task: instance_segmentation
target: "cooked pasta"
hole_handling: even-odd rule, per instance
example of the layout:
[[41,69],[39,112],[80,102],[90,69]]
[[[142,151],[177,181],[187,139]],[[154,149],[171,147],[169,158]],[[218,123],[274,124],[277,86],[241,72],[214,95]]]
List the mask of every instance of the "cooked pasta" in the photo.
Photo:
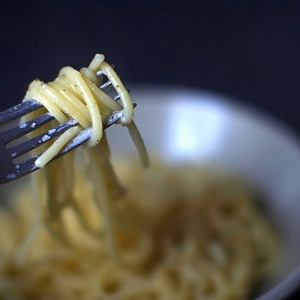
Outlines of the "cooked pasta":
[[[89,66],[78,71],[70,67],[63,68],[56,80],[46,84],[38,80],[31,84],[25,98],[38,100],[55,118],[55,123],[62,123],[70,119],[76,120],[78,125],[67,131],[55,143],[45,144],[37,151],[45,151],[38,159],[36,163],[41,169],[33,173],[31,185],[22,186],[15,194],[10,210],[0,210],[0,226],[6,230],[0,230],[0,299],[115,299],[126,300],[149,299],[205,299],[210,300],[233,299],[246,299],[257,285],[273,267],[278,249],[278,240],[273,228],[257,207],[251,191],[238,180],[218,171],[187,166],[169,166],[155,159],[149,168],[143,169],[133,158],[123,157],[115,164],[116,172],[111,164],[109,146],[101,123],[115,111],[124,108],[124,113],[118,123],[128,127],[130,135],[140,152],[143,164],[147,165],[148,159],[144,143],[133,121],[133,106],[127,91],[114,71],[104,60],[104,56],[97,54]],[[48,164],[74,136],[84,129],[92,127],[92,134],[87,144]],[[120,104],[99,88],[102,74],[107,76],[120,98]]]
[[[92,127],[92,134],[88,141],[88,146],[93,147],[99,143],[103,134],[103,127],[102,122],[108,118],[114,112],[121,109],[125,110],[117,123],[127,125],[130,131],[137,129],[132,121],[133,115],[133,105],[127,90],[111,66],[105,62],[103,54],[96,54],[88,68],[82,68],[79,72],[71,67],[64,67],[60,72],[58,76],[53,82],[45,83],[37,79],[30,84],[24,100],[34,99],[42,104],[55,118],[59,123],[63,123],[71,119],[78,121],[78,126],[72,128],[67,131],[40,156],[36,161],[37,167],[43,167],[59,153],[65,145],[81,131],[89,127]],[[121,105],[99,88],[104,73],[109,81],[115,89],[121,101]],[[146,155],[142,153],[142,157],[146,162]],[[141,147],[140,149],[145,152]]]
[[[112,255],[114,249],[112,237],[112,230],[109,203],[125,191],[118,182],[109,160],[109,148],[102,123],[116,111],[124,112],[117,123],[127,127],[132,138],[140,154],[143,165],[148,165],[148,158],[145,146],[140,134],[133,120],[133,105],[127,90],[111,66],[105,62],[103,54],[96,54],[89,66],[78,71],[70,67],[64,67],[54,81],[45,83],[37,79],[30,84],[24,100],[33,99],[41,103],[44,109],[54,116],[55,120],[51,124],[47,124],[47,129],[51,130],[58,124],[66,122],[70,119],[77,121],[78,125],[69,129],[53,142],[45,143],[33,152],[37,154],[44,152],[37,159],[35,163],[41,170],[33,174],[34,197],[36,216],[32,229],[22,245],[17,249],[16,258],[21,261],[26,251],[37,235],[38,229],[43,222],[56,239],[65,245],[72,246],[72,239],[65,232],[65,212],[68,208],[75,213],[82,227],[89,233],[101,238],[105,230],[105,239]],[[103,218],[104,228],[92,228],[89,223],[89,216],[84,216],[85,205],[80,200],[73,196],[74,189],[78,181],[84,181],[89,177],[94,186],[94,200],[99,222]],[[65,146],[73,138],[86,128],[91,128],[91,136],[87,142],[87,147],[73,151],[59,160],[47,165]],[[99,87],[112,85],[117,95],[114,99],[110,94],[108,88],[104,91]],[[38,116],[41,112],[39,110],[27,115],[27,119]],[[35,130],[35,134],[45,132],[45,126]],[[107,77],[108,81],[103,84],[103,76]],[[120,98],[120,103],[115,100]],[[74,163],[78,160],[82,163]]]
[[[115,257],[107,252],[104,238],[98,239],[96,235],[89,235],[80,227],[76,216],[70,210],[66,211],[66,233],[76,245],[70,248],[64,247],[52,237],[48,230],[41,228],[36,239],[22,264],[17,264],[11,252],[26,234],[29,222],[34,216],[30,201],[29,187],[21,189],[16,196],[14,219],[6,212],[1,212],[0,225],[7,229],[0,232],[2,241],[1,254],[0,297],[12,296],[16,299],[114,299],[248,299],[256,285],[261,282],[272,268],[277,257],[278,241],[273,229],[266,218],[257,207],[253,194],[242,182],[212,169],[202,169],[190,166],[172,167],[153,161],[148,169],[143,169],[131,159],[123,159],[116,164],[116,172],[128,191],[122,198],[113,202],[110,215],[111,219],[115,251]],[[89,180],[82,177],[76,182],[73,195],[84,203],[83,217],[88,216],[91,225],[98,229],[99,221],[93,206],[94,188]]]

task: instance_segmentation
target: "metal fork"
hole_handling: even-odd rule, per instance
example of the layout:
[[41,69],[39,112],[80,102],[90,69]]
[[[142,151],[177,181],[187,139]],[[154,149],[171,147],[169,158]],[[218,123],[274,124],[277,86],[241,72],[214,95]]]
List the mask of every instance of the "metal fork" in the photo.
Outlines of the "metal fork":
[[[27,100],[0,113],[0,184],[6,183],[28,174],[38,169],[35,163],[36,160],[41,154],[25,159],[19,158],[20,162],[15,162],[17,158],[29,152],[35,148],[57,137],[70,128],[75,126],[79,123],[76,120],[72,119],[33,138],[20,142],[15,145],[10,145],[8,144],[24,136],[54,119],[54,117],[48,112],[26,122],[18,124],[18,125],[12,128],[1,131],[1,126],[8,124],[16,120],[41,107],[41,104],[34,100]],[[81,132],[65,146],[59,154],[53,158],[53,160],[65,154],[79,146],[90,138],[92,132],[92,128],[87,128]],[[123,110],[120,110],[113,113],[108,119],[104,121],[103,128],[106,129],[116,122],[122,115]],[[103,89],[107,87],[108,83],[104,83],[100,88]],[[118,95],[113,99],[118,100]]]

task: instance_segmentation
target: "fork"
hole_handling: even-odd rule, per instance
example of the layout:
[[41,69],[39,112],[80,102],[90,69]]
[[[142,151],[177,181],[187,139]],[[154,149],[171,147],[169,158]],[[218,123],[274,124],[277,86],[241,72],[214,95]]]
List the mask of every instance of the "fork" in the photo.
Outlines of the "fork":
[[[16,140],[25,136],[29,133],[54,119],[53,115],[48,112],[28,121],[19,124],[12,128],[1,130],[1,126],[8,124],[42,107],[41,104],[34,100],[27,100],[0,113],[0,184],[6,183],[26,175],[38,169],[35,163],[36,160],[41,154],[25,159],[18,158],[39,146],[57,137],[70,128],[79,125],[77,121],[73,119],[61,124],[56,127],[25,141],[18,142]],[[81,132],[66,145],[58,155],[53,158],[50,162],[74,149],[79,146],[90,138],[92,132],[92,128],[87,128]],[[103,129],[106,129],[115,123],[123,115],[123,110],[118,110],[111,115],[103,124]],[[109,84],[107,82],[100,86],[102,90],[106,89]],[[9,143],[13,142],[16,141],[16,145],[9,146]],[[15,162],[17,158],[23,160],[19,162]],[[119,97],[118,95],[114,99],[118,101]]]

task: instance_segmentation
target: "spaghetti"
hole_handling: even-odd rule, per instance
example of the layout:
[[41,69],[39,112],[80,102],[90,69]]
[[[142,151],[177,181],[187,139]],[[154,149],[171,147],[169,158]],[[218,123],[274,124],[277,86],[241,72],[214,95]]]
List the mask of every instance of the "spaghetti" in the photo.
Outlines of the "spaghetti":
[[[133,107],[127,91],[111,67],[105,62],[103,55],[97,55],[88,67],[77,71],[69,67],[63,68],[56,80],[47,84],[37,80],[30,85],[25,99],[37,99],[55,118],[56,122],[61,123],[71,118],[76,119],[79,123],[51,145],[43,144],[43,153],[36,163],[41,169],[33,173],[31,186],[23,186],[16,193],[11,211],[0,210],[0,226],[6,230],[0,230],[0,299],[118,299],[123,300],[152,299],[173,300],[196,299],[218,300],[227,299],[245,299],[251,294],[254,288],[272,269],[278,249],[278,239],[272,227],[256,206],[251,191],[238,180],[211,169],[202,169],[190,166],[171,167],[156,159],[149,168],[143,169],[131,158],[124,157],[117,162],[115,173],[110,160],[108,140],[101,124],[114,110],[124,109],[124,114],[118,123],[128,127],[130,134],[141,154],[142,160],[147,165],[147,155],[144,144],[137,129],[132,120]],[[47,164],[71,138],[87,127],[92,127],[93,133],[86,147],[80,147],[57,160]],[[120,104],[99,88],[103,74],[108,77],[120,98]],[[124,189],[116,177],[129,189]]]
[[[122,109],[125,111],[117,123],[128,126],[129,130],[136,130],[132,121],[133,115],[133,105],[127,90],[111,66],[104,61],[104,56],[97,53],[88,68],[82,68],[79,72],[71,67],[64,67],[60,72],[58,76],[53,82],[45,83],[37,79],[30,84],[24,100],[34,99],[42,104],[50,114],[52,114],[59,123],[63,123],[71,119],[76,120],[79,124],[74,128],[68,130],[36,160],[37,167],[43,167],[57,154],[62,150],[63,146],[84,129],[92,126],[92,134],[88,141],[88,146],[93,147],[99,143],[103,134],[103,127],[102,122],[108,118],[115,111]],[[122,104],[120,104],[100,89],[101,81],[104,73],[113,86],[118,94]],[[142,156],[146,162],[145,152]],[[101,73],[101,77],[96,75]]]
[[[108,248],[113,255],[114,251],[110,213],[110,203],[124,193],[124,190],[118,182],[109,159],[109,148],[102,123],[116,111],[123,110],[123,115],[116,123],[126,126],[140,154],[143,165],[148,165],[148,158],[145,146],[140,134],[133,120],[133,105],[127,90],[111,66],[104,61],[104,56],[97,53],[89,66],[78,71],[70,67],[64,67],[54,81],[45,83],[37,79],[30,84],[24,100],[34,99],[42,104],[45,110],[54,116],[55,121],[47,125],[48,129],[55,128],[55,122],[60,123],[73,119],[77,121],[78,125],[66,131],[56,140],[52,144],[46,143],[34,151],[43,151],[42,155],[36,160],[35,164],[42,169],[32,175],[35,194],[36,220],[32,230],[17,252],[17,256],[20,261],[35,238],[42,221],[56,239],[65,245],[73,246],[72,238],[66,232],[65,217],[66,211],[70,210],[75,214],[80,225],[86,232],[103,239],[104,230]],[[93,187],[93,193],[94,209],[98,214],[97,218],[99,223],[97,228],[92,227],[89,221],[90,217],[84,214],[87,204],[77,197],[73,196],[75,187],[79,186],[79,182],[84,182],[88,178]],[[87,142],[87,147],[82,147],[63,157],[59,160],[47,165],[63,148],[66,144],[83,130],[89,127],[93,128],[90,138]],[[106,86],[112,85],[118,95],[114,98],[108,94],[109,90],[104,91],[99,88],[103,83],[103,76],[107,76]],[[35,111],[26,118],[36,117],[41,111]],[[35,133],[45,132],[45,127],[35,130]],[[100,227],[101,219],[105,227]],[[120,103],[115,100],[120,98]]]
[[[79,225],[76,216],[70,211],[66,212],[66,224],[67,234],[77,245],[70,248],[62,247],[45,228],[41,228],[23,264],[17,264],[10,254],[25,233],[33,214],[30,204],[29,188],[23,189],[17,194],[15,218],[1,211],[0,226],[7,228],[0,233],[2,242],[1,253],[7,259],[0,261],[0,296],[13,296],[17,299],[42,299],[46,297],[58,299],[171,299],[179,300],[190,299],[231,299],[249,299],[254,289],[267,275],[273,267],[277,257],[278,245],[277,237],[268,221],[256,207],[252,192],[240,181],[211,169],[200,169],[192,166],[170,167],[159,161],[153,161],[148,169],[144,170],[130,159],[124,158],[117,163],[116,173],[125,186],[130,187],[126,195],[112,204],[111,222],[115,249],[118,259],[106,251],[105,238],[97,239],[95,235],[87,235]],[[94,196],[93,189],[88,180],[81,178],[75,186],[74,195],[86,204],[84,214],[89,216],[90,224],[97,228],[100,222],[91,203]],[[102,211],[102,216],[107,212]]]

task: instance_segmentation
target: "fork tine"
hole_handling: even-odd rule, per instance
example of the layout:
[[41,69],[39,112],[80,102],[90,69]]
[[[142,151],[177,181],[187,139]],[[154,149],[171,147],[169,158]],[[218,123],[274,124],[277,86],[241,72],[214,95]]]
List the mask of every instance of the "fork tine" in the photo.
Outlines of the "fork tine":
[[6,178],[0,178],[0,183],[4,183],[15,179],[26,175],[38,169],[38,168],[35,164],[35,162],[38,157],[39,156],[36,156],[18,164],[13,164],[12,162],[10,163],[14,165],[12,166],[10,166],[9,171],[14,170],[14,172],[9,172],[11,173],[7,174]]
[[[117,94],[113,99],[116,101],[120,100],[120,98],[121,98],[119,94]],[[127,90],[128,94],[130,91],[128,88]]]
[[55,159],[62,156],[66,154],[72,150],[76,148],[82,144],[90,138],[92,133],[92,128],[90,127],[82,131],[69,142],[62,150],[54,159]]
[[2,132],[1,134],[5,143],[8,143],[25,135],[40,127],[45,124],[54,119],[54,118],[50,113],[46,113],[34,119],[30,120],[30,121],[19,124],[19,126],[12,128]]
[[[43,137],[47,135],[43,134],[20,145],[9,149],[13,151],[11,151],[11,155],[15,158],[31,150],[32,147],[35,148],[65,131],[69,128],[75,126],[79,123],[74,120],[70,120],[69,122],[61,124],[49,133],[50,137],[43,141]],[[65,146],[61,152],[56,156],[52,160],[56,159],[64,155],[70,151],[76,148],[82,144],[90,138],[92,132],[92,128],[90,127],[81,132]],[[41,155],[37,155],[21,163],[15,165],[16,172],[11,174],[11,179],[15,179],[14,175],[20,177],[25,175],[34,171],[39,168],[35,164],[36,159]],[[110,118],[103,123],[103,129],[106,129],[115,123],[122,116],[123,110],[119,110],[112,114]]]
[[21,103],[2,112],[0,112],[0,125],[3,125],[12,121],[29,113],[41,107],[42,105],[36,101],[34,100],[26,100],[28,101],[21,102]]
[[[64,155],[82,144],[90,138],[92,133],[92,127],[89,127],[82,131],[65,146],[62,150],[54,159]],[[115,112],[106,120],[104,121],[103,125],[103,129],[105,130],[115,123],[120,119],[122,115],[124,110],[123,109]],[[134,107],[136,107],[136,105],[134,102]]]
[[[4,174],[0,172],[0,184],[5,183],[24,176],[40,168],[35,164],[36,160],[41,154],[37,155],[26,160],[15,164],[12,160],[23,154],[57,136],[68,129],[78,124],[77,120],[71,120],[66,123],[61,124],[57,127],[51,130],[51,128],[46,134],[42,134],[18,146],[7,148],[5,152],[6,156],[2,158],[6,163],[4,164],[4,168],[7,169],[6,175],[2,176]],[[81,132],[64,147],[62,151],[51,160],[52,161],[64,155],[82,144],[91,137],[92,129],[91,127],[86,129]],[[103,126],[104,130],[111,126],[122,116],[123,110],[119,110],[112,114],[111,117],[104,121]],[[31,145],[32,141],[34,144],[33,148]],[[133,105],[136,107],[136,104]]]
[[16,146],[8,148],[7,149],[11,154],[12,158],[15,158],[30,151],[47,142],[58,136],[64,132],[68,129],[77,125],[78,123],[77,121],[72,119],[65,123],[63,123],[58,126],[54,128],[49,130],[46,132],[28,140],[25,142]]
[[100,86],[101,91],[102,90],[108,89],[107,88],[112,86],[112,82],[110,81],[108,81],[104,83]]
[[[20,163],[14,164],[11,159],[7,160],[7,162],[10,162],[10,165],[6,164],[6,166],[10,172],[6,177],[7,178],[1,178],[0,176],[0,184],[3,183],[7,182],[26,175],[40,168],[35,165],[36,160],[40,155],[40,154],[26,160],[26,161]],[[66,147],[55,157],[51,160],[54,160],[64,155],[82,144],[87,140],[88,140],[91,135],[92,131],[92,128],[90,127],[79,133],[74,139],[70,141]],[[22,152],[24,152],[24,148],[19,154],[16,154],[12,152],[12,156],[15,155],[15,157],[14,158],[22,154],[21,153]],[[12,173],[11,170],[15,170]],[[112,125],[111,123],[109,126]]]

